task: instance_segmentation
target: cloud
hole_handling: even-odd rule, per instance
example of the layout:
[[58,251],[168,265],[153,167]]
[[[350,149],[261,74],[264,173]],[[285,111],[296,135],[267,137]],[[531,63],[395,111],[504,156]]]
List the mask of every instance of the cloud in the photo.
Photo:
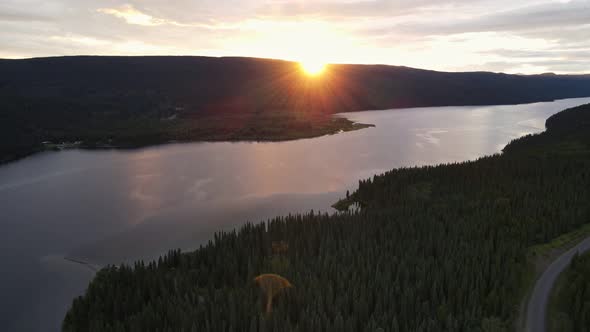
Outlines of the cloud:
[[[380,18],[384,17],[389,18],[407,15],[415,15],[421,13],[435,12],[441,8],[445,8],[454,10],[467,8],[466,5],[483,4],[492,2],[488,0],[398,0],[394,1],[388,0],[369,0],[335,1],[318,0],[298,1],[289,0],[285,1],[271,1],[258,8],[258,13],[262,15],[266,15],[275,17],[280,16],[284,17],[287,16],[295,17],[302,16],[307,16],[329,18]],[[500,4],[506,0],[498,0],[493,3]]]
[[572,1],[565,3],[552,1],[547,3],[524,6],[516,8],[488,13],[481,13],[466,17],[446,20],[431,20],[427,22],[416,22],[404,25],[390,26],[391,31],[401,29],[407,32],[422,34],[452,34],[474,32],[501,32],[505,31],[514,33],[532,31],[552,31],[556,28],[562,29],[570,27],[582,27],[590,24],[590,1],[584,0]]
[[25,23],[33,21],[50,21],[55,20],[63,9],[62,5],[51,1],[27,0],[3,0],[0,4],[0,22],[13,21],[17,22],[19,21]]
[[550,71],[568,73],[587,71],[590,65],[586,59],[590,48],[590,0],[528,0],[343,0],[199,0],[106,0],[98,2],[89,0],[1,0],[0,5],[0,57],[20,57],[81,54],[132,54],[237,55],[299,59],[305,56],[318,57],[333,62],[380,63],[444,70],[484,70],[518,72]]
[[112,15],[118,18],[125,20],[128,24],[132,24],[146,26],[156,26],[165,24],[172,23],[162,19],[155,18],[136,9],[131,5],[124,5],[117,8],[99,8],[97,11],[105,14]]
[[256,29],[257,20],[247,20],[235,22],[221,22],[213,20],[206,20],[202,22],[179,22],[175,20],[166,18],[152,16],[135,8],[134,6],[128,4],[115,8],[101,8],[97,9],[97,12],[104,14],[110,15],[123,20],[128,24],[150,27],[151,26],[159,26],[166,25],[189,28],[196,28],[212,30],[228,30],[251,29]]
[[[325,1],[288,1],[272,2],[260,7],[258,13],[265,16],[310,16],[333,17],[348,17],[352,16],[356,17],[360,16],[365,17],[398,14],[408,9],[407,1],[387,1],[380,0],[376,1],[355,1],[347,2]],[[417,0],[415,5],[426,1]]]
[[10,12],[4,11],[6,12],[0,12],[0,21],[20,21],[24,22],[37,21],[47,21],[52,20],[50,19],[52,18],[28,13],[18,12]]

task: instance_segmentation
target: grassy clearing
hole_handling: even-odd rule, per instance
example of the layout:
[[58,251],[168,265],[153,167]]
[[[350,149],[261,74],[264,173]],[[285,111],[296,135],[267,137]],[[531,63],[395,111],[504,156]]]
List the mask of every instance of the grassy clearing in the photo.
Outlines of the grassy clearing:
[[529,260],[533,259],[533,260],[544,257],[552,257],[555,253],[556,249],[562,252],[566,251],[577,244],[583,239],[590,235],[590,223],[589,223],[571,232],[564,234],[553,240],[547,243],[534,246],[528,249],[527,254]]

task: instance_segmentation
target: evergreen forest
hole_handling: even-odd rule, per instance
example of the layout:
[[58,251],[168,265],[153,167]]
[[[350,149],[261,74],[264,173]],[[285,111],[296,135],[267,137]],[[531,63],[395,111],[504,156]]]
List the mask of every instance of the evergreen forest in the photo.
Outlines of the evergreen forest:
[[[545,242],[590,223],[590,104],[560,112],[548,119],[545,132],[520,138],[507,145],[502,154],[484,157],[474,161],[433,166],[395,169],[359,182],[358,189],[334,205],[341,211],[331,214],[310,213],[282,216],[219,234],[193,252],[172,250],[155,261],[105,267],[97,273],[84,295],[74,300],[63,322],[63,331],[265,331],[487,331],[507,331],[512,329],[519,305],[530,282],[526,250],[531,246]],[[261,275],[284,278],[283,288],[260,287]],[[573,304],[575,313],[587,307],[587,298]],[[586,265],[582,283],[588,288],[588,270]],[[580,311],[581,319],[589,317]]]
[[590,331],[590,252],[580,256],[574,256],[570,265],[561,278],[557,292],[554,300],[555,310],[551,313],[552,327],[551,331],[571,331],[586,332]]

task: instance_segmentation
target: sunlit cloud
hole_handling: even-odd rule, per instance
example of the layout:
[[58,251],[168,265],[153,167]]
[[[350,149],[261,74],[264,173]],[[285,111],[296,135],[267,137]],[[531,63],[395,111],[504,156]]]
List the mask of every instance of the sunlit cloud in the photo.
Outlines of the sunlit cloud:
[[90,37],[78,36],[51,36],[50,39],[56,43],[79,44],[87,46],[101,46],[108,45],[108,42],[106,41]]
[[326,22],[306,20],[282,21],[259,20],[246,22],[243,27],[238,38],[227,40],[223,47],[238,53],[251,55],[258,54],[264,54],[269,57],[275,57],[298,61],[332,62],[347,53],[351,56],[356,53],[355,48],[355,39],[344,31],[340,30]]
[[155,18],[136,9],[130,5],[124,5],[118,8],[100,8],[97,10],[98,12],[115,16],[124,20],[129,24],[132,24],[146,26],[155,26],[164,24],[169,23],[165,20]]
[[590,49],[590,0],[525,0],[517,2],[510,0],[278,0],[267,1],[247,0],[171,0],[166,2],[155,0],[114,0],[95,2],[88,0],[3,0],[0,7],[0,57],[20,57],[85,54],[114,54],[242,56],[266,57],[318,63],[375,63],[410,66],[439,70],[485,70],[518,73],[554,72],[561,73],[579,73],[588,71],[590,60],[586,55]]

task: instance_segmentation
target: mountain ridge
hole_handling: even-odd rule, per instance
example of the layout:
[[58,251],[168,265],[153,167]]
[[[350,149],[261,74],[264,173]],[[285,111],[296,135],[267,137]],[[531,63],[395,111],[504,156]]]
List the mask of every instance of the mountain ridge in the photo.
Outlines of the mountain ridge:
[[590,96],[590,76],[531,75],[525,76],[486,72],[441,72],[400,66],[336,64],[329,65],[320,76],[305,75],[298,63],[282,60],[238,57],[154,56],[75,56],[63,57],[0,60],[0,94],[3,104],[0,114],[0,161],[13,160],[44,149],[42,142],[83,142],[87,146],[119,146],[132,147],[176,141],[233,140],[281,140],[311,137],[354,129],[351,122],[332,123],[331,114],[367,110],[419,107],[516,104]]

